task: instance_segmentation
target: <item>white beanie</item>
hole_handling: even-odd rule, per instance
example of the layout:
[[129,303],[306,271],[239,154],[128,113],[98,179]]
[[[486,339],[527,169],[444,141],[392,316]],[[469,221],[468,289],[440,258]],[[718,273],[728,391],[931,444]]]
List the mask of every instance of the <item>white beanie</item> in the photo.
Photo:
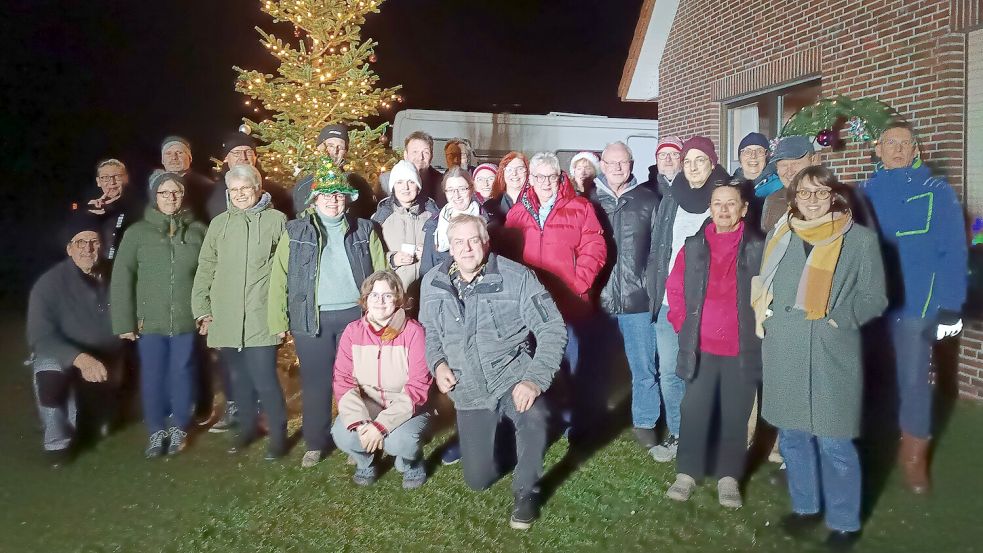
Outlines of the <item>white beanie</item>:
[[569,168],[569,174],[573,175],[575,166],[579,160],[586,159],[593,165],[595,176],[601,176],[600,167],[600,162],[596,155],[588,151],[584,151],[575,155],[571,160]]
[[390,192],[394,189],[395,183],[400,180],[410,181],[416,184],[418,191],[421,187],[421,180],[417,169],[410,161],[402,160],[395,165],[390,173],[388,181]]

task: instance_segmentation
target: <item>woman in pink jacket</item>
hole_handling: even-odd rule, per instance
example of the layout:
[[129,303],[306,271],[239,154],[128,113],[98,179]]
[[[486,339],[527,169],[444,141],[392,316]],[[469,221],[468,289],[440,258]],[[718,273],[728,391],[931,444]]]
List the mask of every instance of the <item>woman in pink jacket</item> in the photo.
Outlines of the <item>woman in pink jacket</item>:
[[414,489],[423,485],[427,477],[422,461],[421,436],[426,428],[429,415],[421,409],[427,401],[432,379],[426,364],[424,328],[416,321],[408,318],[404,310],[406,295],[399,277],[390,271],[376,271],[362,283],[360,303],[365,312],[364,316],[348,325],[341,336],[335,363],[333,386],[339,413],[332,430],[335,445],[356,461],[355,483],[366,487],[376,480],[375,454],[381,450],[395,457],[395,467],[403,476],[403,488]]

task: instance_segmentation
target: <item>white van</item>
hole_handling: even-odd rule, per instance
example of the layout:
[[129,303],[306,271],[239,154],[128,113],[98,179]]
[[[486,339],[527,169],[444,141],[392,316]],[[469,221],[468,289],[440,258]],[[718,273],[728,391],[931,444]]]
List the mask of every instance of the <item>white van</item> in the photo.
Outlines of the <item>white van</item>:
[[562,169],[566,171],[573,156],[582,151],[591,151],[598,155],[606,144],[620,140],[626,142],[633,151],[635,161],[633,173],[641,183],[648,178],[648,167],[655,164],[655,150],[658,140],[658,122],[654,120],[621,118],[553,112],[546,115],[522,115],[409,109],[397,113],[393,130],[393,146],[401,149],[406,136],[415,131],[425,131],[434,138],[433,166],[445,169],[444,147],[451,138],[465,138],[470,140],[480,163],[485,162],[497,163],[508,151],[517,150],[530,155],[542,151],[554,151],[560,159]]

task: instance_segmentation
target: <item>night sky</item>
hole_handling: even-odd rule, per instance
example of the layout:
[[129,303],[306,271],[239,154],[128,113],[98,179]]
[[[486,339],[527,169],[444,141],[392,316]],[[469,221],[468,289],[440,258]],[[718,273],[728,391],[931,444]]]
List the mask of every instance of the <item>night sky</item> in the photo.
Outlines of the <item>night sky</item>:
[[[159,143],[166,134],[181,134],[193,143],[195,169],[207,174],[224,134],[238,127],[245,112],[244,97],[235,92],[233,65],[273,72],[273,60],[260,44],[254,26],[277,30],[254,0],[172,0],[164,2],[9,0],[0,29],[8,46],[0,61],[0,123],[5,183],[0,192],[5,254],[0,264],[1,296],[15,297],[58,254],[47,244],[72,201],[94,196],[94,163],[104,157],[118,157],[130,166],[131,186],[145,186],[147,174],[159,163]],[[387,0],[363,27],[363,35],[378,41],[376,70],[383,86],[403,84],[404,108],[531,113],[562,111],[624,116],[655,117],[654,106],[620,103],[617,89],[642,0],[599,1],[595,0]],[[291,37],[290,27],[283,27],[276,34]]]

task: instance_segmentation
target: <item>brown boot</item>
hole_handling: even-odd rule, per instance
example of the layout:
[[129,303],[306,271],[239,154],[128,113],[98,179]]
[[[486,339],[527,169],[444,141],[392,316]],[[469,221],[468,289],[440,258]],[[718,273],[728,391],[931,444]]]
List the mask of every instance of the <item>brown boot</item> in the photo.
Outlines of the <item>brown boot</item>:
[[930,489],[930,484],[928,472],[930,440],[925,438],[918,438],[907,433],[902,433],[899,455],[899,463],[903,471],[906,485],[913,493],[920,494],[928,493]]

